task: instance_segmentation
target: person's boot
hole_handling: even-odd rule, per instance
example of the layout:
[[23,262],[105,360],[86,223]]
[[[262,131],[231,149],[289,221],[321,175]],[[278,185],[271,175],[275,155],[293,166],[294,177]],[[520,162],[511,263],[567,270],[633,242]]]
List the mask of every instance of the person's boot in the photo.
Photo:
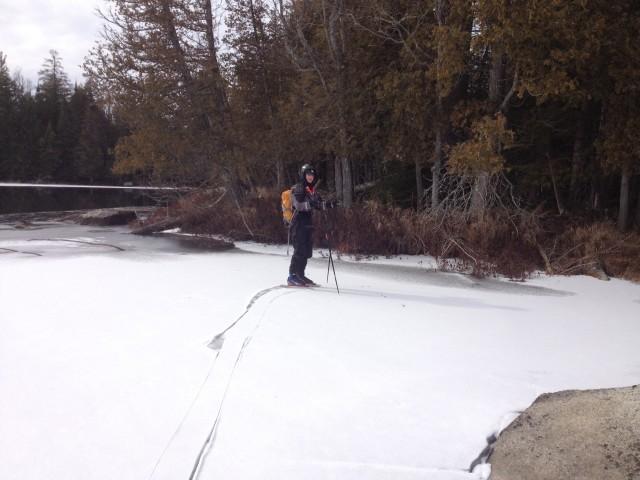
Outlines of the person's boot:
[[312,280],[307,277],[303,275],[302,278],[303,282],[308,286],[320,286]]
[[287,284],[288,286],[301,287],[305,287],[306,283],[295,274],[290,274],[287,280]]

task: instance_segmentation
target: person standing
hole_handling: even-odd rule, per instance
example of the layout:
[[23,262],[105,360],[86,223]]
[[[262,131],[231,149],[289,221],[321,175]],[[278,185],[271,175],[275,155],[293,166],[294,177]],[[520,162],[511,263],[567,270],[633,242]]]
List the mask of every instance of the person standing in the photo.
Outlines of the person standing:
[[294,250],[289,269],[289,276],[286,283],[290,286],[316,286],[315,282],[304,275],[308,260],[312,257],[313,241],[313,221],[312,214],[313,210],[325,210],[336,206],[335,202],[323,200],[315,188],[318,182],[316,170],[310,164],[304,164],[300,171],[300,180],[293,188],[292,200],[294,212],[290,227],[290,237]]

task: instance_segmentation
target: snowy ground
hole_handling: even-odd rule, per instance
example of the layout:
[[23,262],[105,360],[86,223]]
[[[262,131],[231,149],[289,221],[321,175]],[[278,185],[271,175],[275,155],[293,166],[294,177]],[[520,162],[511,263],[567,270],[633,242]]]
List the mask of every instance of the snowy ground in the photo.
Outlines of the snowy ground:
[[[133,237],[123,230],[47,224],[36,230],[20,231],[0,224],[0,462],[3,479],[239,479],[455,480],[486,478],[487,466],[468,471],[472,462],[486,445],[486,437],[502,428],[541,393],[572,388],[597,388],[638,384],[640,376],[640,286],[621,281],[601,282],[588,277],[541,278],[522,284],[432,272],[426,259],[392,260],[410,267],[336,261],[341,296],[330,287],[308,290],[280,288],[289,266],[281,251],[243,244],[246,249],[217,253],[189,250],[174,239]],[[311,278],[326,281],[326,260],[316,260],[308,268]]]

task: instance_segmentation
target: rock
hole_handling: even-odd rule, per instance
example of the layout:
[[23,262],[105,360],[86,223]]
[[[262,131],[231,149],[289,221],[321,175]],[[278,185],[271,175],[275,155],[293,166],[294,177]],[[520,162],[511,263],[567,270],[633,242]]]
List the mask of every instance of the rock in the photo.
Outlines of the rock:
[[586,270],[585,274],[600,280],[607,281],[611,280],[606,271],[602,262],[598,261],[597,263]]
[[77,218],[78,223],[85,225],[106,226],[121,225],[125,225],[132,221],[137,219],[137,215],[134,208],[124,208],[122,209],[106,209],[92,210],[82,214]]
[[610,281],[610,278],[603,269],[599,268],[594,268],[587,271],[586,275],[593,277],[599,280],[606,281]]
[[30,221],[26,220],[19,220],[14,226],[15,229],[29,229],[33,227],[34,225]]
[[133,229],[131,233],[138,235],[150,235],[174,228],[180,226],[184,221],[183,217],[177,217],[175,218],[171,217],[158,221],[150,223],[146,223]]
[[156,233],[157,236],[170,237],[175,238],[182,248],[194,250],[217,251],[222,251],[236,248],[233,242],[220,237],[202,236],[192,236],[170,233]]
[[491,480],[640,480],[640,389],[636,386],[627,388],[583,391],[566,391],[542,395],[501,433],[494,447],[494,451],[489,460],[491,464]]
[[106,222],[108,218],[113,218],[113,221],[128,223],[124,222],[124,218],[143,218],[151,214],[153,207],[117,207],[119,208],[98,209],[89,211],[85,210],[59,211],[33,212],[26,212],[0,215],[0,223],[12,223],[22,225],[17,228],[35,228],[39,227],[34,223],[45,222],[66,222],[83,223],[101,226],[115,224],[95,223],[91,222]]

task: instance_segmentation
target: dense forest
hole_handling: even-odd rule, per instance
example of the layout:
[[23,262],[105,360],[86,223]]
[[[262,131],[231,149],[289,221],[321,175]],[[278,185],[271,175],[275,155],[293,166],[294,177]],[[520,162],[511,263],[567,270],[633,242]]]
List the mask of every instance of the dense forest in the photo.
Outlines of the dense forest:
[[7,66],[6,56],[0,51],[0,181],[98,183],[111,182],[115,180],[111,171],[114,160],[114,150],[118,137],[124,130],[118,128],[103,108],[98,105],[89,86],[71,86],[62,63],[62,59],[57,51],[52,50],[42,66],[35,92],[30,81],[17,74],[12,77]]
[[[117,145],[116,173],[138,173],[166,181],[225,182],[241,190],[288,185],[303,162],[317,163],[333,192],[347,209],[359,198],[375,198],[405,207],[464,206],[480,214],[493,204],[505,184],[521,205],[616,217],[622,229],[640,215],[638,175],[640,144],[636,133],[640,124],[640,49],[636,48],[640,25],[640,5],[637,1],[571,0],[227,0],[223,15],[217,15],[210,0],[112,0],[104,16],[107,27],[102,40],[87,59],[86,72],[109,107],[131,130]],[[216,25],[223,16],[226,27],[221,42],[216,37]]]
[[[34,97],[0,69],[0,95],[14,115],[2,115],[0,169],[5,178],[75,178],[87,180],[125,175],[156,184],[195,185],[230,191],[234,206],[244,207],[257,198],[275,198],[296,180],[299,167],[306,162],[318,167],[325,188],[340,201],[345,230],[365,217],[396,243],[378,250],[457,254],[477,262],[483,251],[489,258],[524,244],[551,271],[554,261],[596,233],[574,232],[571,242],[562,236],[568,228],[600,224],[627,231],[640,223],[640,53],[640,3],[632,0],[227,0],[220,9],[209,0],[111,0],[101,14],[106,28],[85,61],[86,86],[69,90],[57,76],[55,54],[46,64]],[[242,215],[242,226],[254,236],[262,218],[253,206],[254,220]],[[115,162],[109,174],[112,143]],[[342,237],[343,246],[359,244]]]

